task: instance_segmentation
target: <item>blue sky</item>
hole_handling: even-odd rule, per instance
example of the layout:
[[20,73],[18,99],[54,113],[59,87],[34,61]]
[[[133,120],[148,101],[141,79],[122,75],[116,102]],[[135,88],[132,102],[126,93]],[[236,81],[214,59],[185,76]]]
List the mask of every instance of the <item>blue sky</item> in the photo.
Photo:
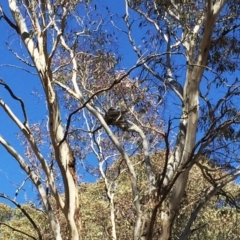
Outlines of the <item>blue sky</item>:
[[[41,84],[37,76],[28,73],[19,69],[12,67],[2,66],[0,69],[0,77],[8,83],[17,96],[24,100],[29,119],[30,124],[46,119],[47,110],[45,106],[43,94],[41,90]],[[12,185],[6,177],[5,173],[7,173],[9,178],[18,184],[21,184],[25,176],[25,175],[16,162],[8,155],[4,149],[0,145],[0,168],[3,172],[0,172],[0,183],[5,183],[0,185],[0,191],[6,192],[9,196],[14,196],[15,192],[15,186]],[[26,51],[19,39],[14,30],[10,30],[3,20],[0,22],[1,28],[5,30],[1,36],[0,43],[0,50],[4,58],[0,59],[0,66],[3,64],[16,65],[20,67],[26,68],[26,65],[17,60],[10,51],[6,48],[6,42],[14,49],[23,54],[27,55]],[[115,29],[118,34],[118,49],[123,59],[120,66],[120,69],[127,69],[133,66],[137,60],[137,56],[133,51],[126,34],[121,34]],[[108,1],[108,9],[105,8],[106,2],[102,0],[102,9],[98,9],[103,16],[108,16],[108,12],[114,12],[113,18],[116,26],[126,31],[126,27],[122,18],[125,13],[125,5],[124,1]],[[20,141],[16,139],[16,134],[18,130],[11,122],[0,108],[0,121],[5,124],[0,124],[0,134],[6,138],[21,154],[24,148],[20,145]],[[7,91],[0,85],[0,95],[14,110],[17,115],[23,120],[23,116],[19,102],[12,99]],[[137,45],[140,45],[146,29],[139,29],[139,22],[136,22],[133,30]],[[27,196],[30,198],[35,197],[35,193],[31,196],[33,192],[32,184],[29,184],[24,186],[29,190]],[[81,172],[87,180],[92,180],[93,178],[82,170]],[[168,116],[172,117],[172,106],[171,109],[166,109],[166,117]],[[170,94],[169,96],[170,102],[175,102],[177,98]],[[8,10],[6,2],[3,7],[9,17],[11,16]],[[110,22],[107,23],[110,24],[106,27],[106,31],[111,31],[112,26]],[[18,199],[20,202],[25,200],[21,194]],[[34,72],[33,68],[28,67],[27,70]],[[179,64],[183,64],[177,57],[176,60]],[[175,105],[175,111],[180,110]],[[32,91],[40,93],[38,94],[33,94]],[[184,73],[183,69],[180,73]],[[181,103],[177,101],[179,105]]]
[[[24,101],[30,124],[46,119],[47,110],[45,105],[44,96],[41,89],[41,84],[38,77],[35,75],[30,74],[19,68],[26,68],[33,73],[35,72],[34,68],[28,67],[20,61],[16,59],[14,55],[8,49],[7,44],[16,51],[22,54],[27,55],[26,51],[15,31],[10,29],[6,22],[2,19],[0,22],[0,26],[2,31],[0,37],[0,50],[2,58],[0,60],[0,78],[4,80],[11,88],[16,95]],[[15,196],[16,186],[21,185],[26,176],[23,171],[19,168],[19,164],[10,156],[2,146],[0,146],[0,192],[4,192],[11,197]],[[14,147],[23,155],[24,149],[16,135],[19,131],[17,127],[9,120],[4,111],[0,107],[0,134]],[[13,109],[15,114],[21,119],[23,120],[23,114],[20,107],[20,103],[14,100],[3,86],[0,86],[0,97]],[[36,193],[31,183],[27,182],[24,186],[24,191],[20,191],[17,199],[20,203],[29,200],[35,199]],[[109,0],[109,7],[110,11],[116,11],[120,16],[124,16],[124,2],[119,0],[119,5]],[[131,48],[125,35],[122,40],[122,44],[120,50],[125,54],[130,52]],[[123,68],[133,65],[135,62],[136,57],[128,54],[128,58],[124,58]],[[3,1],[2,7],[9,18],[12,19],[8,6],[7,1]],[[92,180],[91,176],[86,173],[82,172],[87,179]],[[5,202],[2,198],[0,201]],[[12,67],[17,66],[18,68]]]
[[[41,96],[41,90],[40,83],[37,77],[14,67],[9,67],[14,65],[20,67],[26,68],[26,66],[16,59],[13,54],[9,51],[6,42],[13,48],[25,54],[26,52],[15,32],[9,28],[3,18],[0,22],[1,35],[0,33],[0,51],[1,55],[0,64],[0,78],[4,80],[11,88],[15,94],[25,102],[26,109],[29,114],[30,123],[45,118],[46,114],[46,109],[42,100],[36,95],[32,94],[33,91],[40,91]],[[15,196],[16,186],[21,183],[26,176],[20,168],[18,164],[5,150],[1,145],[0,148],[0,192],[4,192],[11,197]],[[21,153],[23,153],[23,148],[20,143],[20,141],[16,139],[16,133],[19,132],[17,127],[9,120],[4,111],[0,107],[0,134]],[[13,100],[7,90],[2,86],[0,86],[0,97],[13,109],[15,114],[21,119],[23,119],[23,114],[20,107],[20,102]],[[34,194],[31,184],[25,184],[24,188],[29,193],[25,195],[26,192],[22,191],[19,194],[18,200],[22,202],[27,199],[27,200],[31,199]],[[7,15],[11,17],[7,5],[7,1],[3,1],[2,6]]]
[[[44,96],[41,90],[41,84],[37,76],[13,67],[7,66],[5,64],[14,65],[25,68],[27,67],[14,57],[14,56],[7,48],[6,42],[14,49],[26,55],[27,53],[15,32],[9,28],[3,19],[0,22],[0,26],[2,31],[0,37],[0,50],[2,58],[0,60],[0,77],[10,86],[14,93],[24,101],[29,118],[30,123],[34,123],[46,119],[47,110],[45,105]],[[23,172],[19,167],[18,163],[0,146],[0,192],[4,192],[13,198],[17,187],[13,184],[21,184],[26,175]],[[11,122],[2,109],[0,107],[0,134],[8,140],[22,155],[24,150],[16,136],[18,129]],[[127,36],[123,34],[119,35],[119,44],[118,42],[119,52],[124,56],[120,66],[124,69],[128,69],[135,64],[137,59],[135,53],[133,53],[131,45],[129,44]],[[119,19],[116,23],[117,26],[124,29],[125,27],[122,18],[125,13],[125,9],[124,1],[113,1],[107,1],[110,12],[114,12],[118,15]],[[12,99],[6,89],[0,85],[0,97],[14,109],[16,115],[23,120],[23,116],[19,102]],[[176,112],[180,113],[180,108],[176,105],[170,105],[177,100],[172,94],[169,94],[169,100],[164,118],[173,117]],[[35,198],[36,194],[31,184],[26,184],[25,187],[27,194],[23,190],[17,199],[22,203],[27,195],[27,200],[28,199]],[[180,66],[183,66],[182,70],[177,71],[180,76],[179,80],[184,81],[186,65],[178,55],[175,59],[175,63]],[[139,29],[137,23],[134,29],[135,38],[140,42],[136,43],[140,45],[144,30]],[[221,87],[212,92],[212,99],[222,97]],[[6,1],[2,5],[2,6],[7,15],[11,18]],[[107,14],[107,9],[103,6],[101,12],[103,15]],[[227,74],[226,76],[234,79],[238,73],[231,75]],[[214,78],[214,74],[204,73],[210,78]],[[101,0],[102,6],[106,5],[106,1]],[[32,68],[28,67],[27,69],[33,72],[36,71]],[[206,85],[203,80],[202,87],[204,89]],[[87,173],[85,177],[92,180]],[[173,125],[178,124],[178,120],[176,120]],[[180,101],[176,102],[180,104]]]

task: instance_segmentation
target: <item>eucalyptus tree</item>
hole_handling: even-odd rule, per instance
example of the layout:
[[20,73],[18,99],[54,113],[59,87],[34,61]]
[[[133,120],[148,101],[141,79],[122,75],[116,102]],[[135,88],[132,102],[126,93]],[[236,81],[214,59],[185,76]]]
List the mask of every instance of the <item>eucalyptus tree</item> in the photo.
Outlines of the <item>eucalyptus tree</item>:
[[[82,239],[81,208],[78,201],[82,190],[78,187],[80,174],[83,168],[96,177],[104,180],[106,198],[109,203],[110,234],[112,239],[117,239],[116,215],[115,196],[118,191],[118,180],[120,175],[128,172],[131,189],[131,200],[134,210],[129,210],[129,217],[135,220],[131,226],[134,240],[141,239],[170,239],[173,225],[181,206],[191,168],[196,164],[201,170],[203,175],[212,185],[200,194],[187,223],[177,238],[186,239],[191,235],[191,227],[197,216],[210,198],[219,193],[229,198],[223,187],[238,177],[239,119],[238,99],[239,94],[238,65],[240,48],[238,36],[240,6],[238,0],[196,1],[133,1],[127,0],[120,2],[117,10],[111,2],[91,1],[19,1],[9,0],[8,5],[1,8],[1,17],[26,49],[24,53],[14,45],[7,44],[11,52],[26,65],[27,72],[33,66],[38,77],[47,107],[47,115],[42,125],[28,120],[32,113],[27,112],[27,99],[20,99],[5,79],[0,82],[6,89],[14,100],[19,101],[23,116],[23,121],[4,100],[0,98],[0,104],[12,123],[18,127],[25,147],[25,157],[6,140],[7,136],[0,136],[0,143],[20,165],[37,189],[55,239],[63,239],[63,226],[62,215],[67,226],[68,239]],[[161,150],[164,160],[152,163],[153,155]],[[140,163],[145,165],[144,172],[135,171]],[[131,159],[135,155],[141,156],[139,163]],[[206,166],[199,159],[204,159],[212,163]],[[221,170],[222,175],[216,174],[216,167]],[[129,67],[129,55],[134,61]],[[7,6],[11,12],[11,16],[7,14]],[[127,52],[121,47],[126,46]]]
[[[156,215],[160,214],[162,219],[160,229],[160,239],[170,239],[171,233],[171,227],[177,214],[185,191],[190,168],[205,156],[225,170],[225,176],[220,179],[215,179],[212,175],[204,174],[212,184],[212,188],[206,190],[205,196],[199,199],[199,205],[193,210],[185,229],[179,237],[184,240],[189,236],[191,225],[207,200],[215,194],[227,183],[238,176],[237,168],[239,157],[237,153],[239,141],[239,110],[237,106],[239,91],[239,81],[236,75],[239,70],[238,24],[239,9],[237,5],[239,1],[205,1],[185,2],[169,1],[165,2],[155,1],[142,2],[126,1],[126,12],[124,18],[128,29],[127,34],[134,51],[139,59],[150,59],[143,64],[143,69],[149,74],[153,80],[158,81],[160,85],[165,87],[169,93],[165,94],[165,102],[171,110],[170,117],[180,120],[174,127],[178,126],[178,130],[173,131],[176,135],[176,139],[173,145],[171,155],[168,151],[169,145],[165,144],[167,149],[165,166],[157,183],[157,192],[156,203],[153,208],[147,231],[147,239],[151,239],[153,232]],[[140,48],[136,36],[136,23],[145,32]],[[174,100],[169,101],[167,98],[168,94],[174,94]]]

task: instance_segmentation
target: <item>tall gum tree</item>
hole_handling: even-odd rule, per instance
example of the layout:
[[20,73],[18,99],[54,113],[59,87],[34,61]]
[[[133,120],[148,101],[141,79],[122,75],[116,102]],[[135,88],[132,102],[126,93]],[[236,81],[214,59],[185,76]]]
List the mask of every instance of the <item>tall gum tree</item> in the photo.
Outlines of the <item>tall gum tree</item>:
[[[187,239],[191,233],[191,227],[200,211],[209,199],[220,192],[226,184],[236,179],[240,173],[238,169],[239,160],[239,110],[237,104],[239,93],[239,80],[233,76],[239,72],[238,64],[240,49],[236,31],[239,27],[240,5],[238,0],[226,1],[132,1],[126,0],[121,2],[124,6],[123,17],[116,14],[111,3],[67,1],[20,1],[8,0],[8,6],[12,14],[11,19],[1,7],[1,17],[22,41],[32,61],[31,65],[35,68],[42,85],[48,112],[48,127],[45,138],[50,137],[50,158],[45,157],[40,148],[40,141],[36,136],[36,129],[29,123],[24,102],[11,89],[5,81],[0,82],[9,92],[13,99],[20,101],[24,118],[23,123],[1,98],[0,105],[27,140],[26,146],[27,156],[34,155],[38,162],[27,161],[0,135],[0,143],[19,164],[29,177],[39,193],[55,239],[65,239],[62,230],[64,226],[56,212],[59,208],[64,216],[68,231],[68,239],[74,240],[81,239],[81,212],[79,202],[77,162],[88,162],[87,156],[94,155],[98,163],[90,168],[85,168],[97,177],[102,176],[109,206],[109,216],[111,224],[109,237],[114,240],[118,239],[116,221],[115,194],[118,190],[117,185],[118,177],[127,170],[132,193],[131,197],[134,210],[129,205],[129,216],[135,220],[132,229],[134,240],[149,240],[153,239],[168,240],[172,238],[172,226],[181,206],[191,168],[196,164],[201,169],[203,177],[212,184],[199,199],[178,239]],[[127,38],[137,63],[123,70],[124,60],[124,52],[119,48]],[[198,162],[202,158],[206,158],[221,169],[223,176],[217,177],[211,173],[211,167],[207,167]],[[153,154],[163,149],[164,164],[159,160],[158,167],[152,164]],[[144,162],[145,173],[136,172],[137,166]],[[130,157],[138,153],[142,160],[137,164]],[[116,159],[119,166],[115,172],[109,167]],[[37,163],[41,164],[41,176],[37,170]],[[29,62],[15,54],[24,64]],[[58,187],[59,181],[63,184],[63,191]],[[67,113],[66,125],[62,120]],[[45,129],[40,129],[43,135]],[[113,36],[120,36],[119,40]]]
[[[214,139],[207,132],[205,141],[196,143],[197,129],[199,125],[199,108],[202,104],[200,103],[201,91],[205,91],[205,89],[200,89],[200,85],[203,80],[203,74],[206,69],[214,72],[218,67],[218,63],[209,70],[208,66],[212,62],[208,55],[213,49],[213,39],[217,38],[217,41],[221,41],[227,32],[231,32],[231,29],[238,28],[240,24],[236,23],[226,31],[224,22],[227,17],[232,18],[232,22],[236,21],[236,13],[230,13],[229,10],[233,8],[238,11],[233,5],[235,1],[227,1],[181,2],[173,1],[163,2],[157,1],[143,2],[125,1],[126,5],[125,21],[128,28],[128,36],[135,52],[140,59],[146,57],[148,53],[157,56],[157,52],[154,52],[153,46],[149,44],[150,40],[160,41],[165,48],[166,54],[166,60],[157,61],[165,67],[165,76],[163,77],[157,73],[157,65],[153,65],[154,59],[150,64],[145,63],[144,68],[153,75],[152,76],[161,81],[171,89],[181,100],[182,105],[179,126],[179,130],[173,151],[166,164],[166,170],[159,187],[159,201],[161,204],[156,204],[147,232],[147,239],[152,239],[153,226],[156,219],[157,209],[162,204],[164,192],[171,182],[175,182],[165,202],[165,206],[161,211],[161,234],[160,239],[170,239],[173,221],[178,211],[186,186],[189,171],[193,165],[198,159],[199,155],[194,155],[200,143],[200,151],[197,151],[200,155],[207,144]],[[137,46],[133,27],[134,21],[132,17],[135,14],[143,20],[135,20],[139,26],[148,26],[151,30],[144,29],[149,37],[144,37],[143,45],[142,49]],[[176,80],[176,73],[175,68],[176,60],[173,58],[174,54],[184,54],[186,65],[186,72],[185,79],[179,80],[182,82],[182,86]],[[186,239],[187,235],[182,235],[182,239]],[[213,119],[212,128],[216,123]],[[218,30],[221,34],[215,34]],[[219,72],[224,73],[221,69]],[[209,103],[207,99],[207,107]]]
[[[79,209],[78,196],[75,167],[75,160],[69,145],[68,141],[61,141],[64,137],[64,129],[62,124],[58,100],[53,86],[53,82],[51,66],[51,59],[56,47],[53,45],[52,52],[48,55],[47,45],[47,31],[46,19],[47,11],[50,15],[53,10],[50,2],[47,4],[41,4],[40,8],[41,18],[38,17],[36,10],[37,2],[23,2],[19,5],[16,1],[9,1],[9,6],[15,23],[10,22],[3,12],[2,13],[5,18],[20,36],[28,52],[37,71],[42,84],[48,106],[48,110],[50,135],[56,161],[60,170],[63,181],[65,193],[65,199],[63,201],[57,192],[53,177],[52,171],[47,164],[40,152],[28,126],[27,120],[26,118],[24,124],[22,124],[6,105],[2,100],[1,105],[7,113],[19,127],[29,142],[32,147],[34,152],[38,158],[47,177],[49,185],[59,206],[62,210],[65,216],[69,231],[69,239],[79,239],[79,235],[77,227],[80,227],[78,209]],[[24,164],[24,161],[5,140],[1,138],[1,142],[4,146],[18,161],[23,169],[28,173],[38,189],[41,196],[52,227],[55,239],[62,239],[60,231],[59,223],[52,212],[48,197],[39,182],[37,176],[33,174],[28,166]],[[26,21],[30,21],[23,16],[20,8],[24,8],[28,11],[28,15],[32,24],[33,32],[37,39],[37,46],[36,46],[26,22]],[[63,8],[62,20],[64,23],[67,13],[64,2],[62,6]],[[58,29],[56,25],[58,31],[58,36],[55,42],[57,44],[62,33]]]

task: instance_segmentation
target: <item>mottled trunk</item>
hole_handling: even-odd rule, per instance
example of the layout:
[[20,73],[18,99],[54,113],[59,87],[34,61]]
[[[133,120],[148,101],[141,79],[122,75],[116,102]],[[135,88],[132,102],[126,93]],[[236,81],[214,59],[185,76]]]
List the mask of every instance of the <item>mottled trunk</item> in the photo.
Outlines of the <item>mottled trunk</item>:
[[[21,37],[35,65],[42,83],[48,105],[49,117],[49,127],[51,140],[54,150],[55,158],[61,173],[64,185],[65,195],[65,203],[63,209],[62,209],[65,216],[69,232],[69,239],[74,240],[79,240],[79,232],[78,234],[80,222],[77,218],[79,218],[79,211],[78,194],[75,167],[75,160],[68,142],[66,140],[62,141],[64,138],[64,129],[62,125],[57,96],[56,92],[53,85],[52,74],[50,67],[47,46],[48,45],[46,32],[43,32],[34,12],[29,9],[34,19],[34,29],[36,29],[36,33],[38,44],[37,48],[30,36],[25,20],[17,4],[17,0],[9,0],[9,5],[18,30],[18,33]],[[61,238],[55,236],[56,240]],[[50,223],[53,219],[49,219]]]
[[161,231],[163,232],[162,233],[159,239],[160,240],[170,240],[171,238],[171,230],[172,221],[171,219],[173,218],[169,215],[167,216],[165,216],[164,219],[161,224],[161,229],[165,229]]
[[[179,209],[182,198],[187,184],[188,174],[190,169],[186,168],[191,161],[191,157],[194,149],[197,130],[199,107],[199,86],[208,58],[210,47],[211,37],[216,20],[220,12],[226,1],[219,1],[213,5],[212,1],[208,1],[208,8],[205,16],[204,31],[200,46],[199,48],[194,39],[197,39],[197,35],[189,38],[183,43],[185,46],[188,64],[188,69],[184,88],[183,101],[182,114],[179,129],[180,129],[174,153],[169,162],[169,166],[164,183],[165,187],[172,179],[173,175],[180,171],[184,171],[178,177],[176,181],[165,208],[162,213],[162,218],[161,235],[160,240],[167,240],[171,239],[171,228],[173,224],[175,216]],[[201,25],[195,25],[195,34],[197,32]],[[197,52],[198,58],[194,57]]]

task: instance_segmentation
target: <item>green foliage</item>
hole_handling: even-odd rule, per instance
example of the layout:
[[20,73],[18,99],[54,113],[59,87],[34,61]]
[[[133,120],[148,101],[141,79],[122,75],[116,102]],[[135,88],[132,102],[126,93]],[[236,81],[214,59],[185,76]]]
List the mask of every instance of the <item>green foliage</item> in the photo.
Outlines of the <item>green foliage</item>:
[[[38,189],[47,213],[53,209],[52,218],[48,219],[44,213],[28,205],[23,206],[41,231],[42,239],[53,239],[48,223],[50,219],[53,229],[58,229],[58,221],[62,231],[55,233],[58,238],[69,239],[78,239],[77,228],[81,226],[81,239],[115,239],[113,230],[116,224],[117,239],[139,239],[146,235],[151,239],[169,239],[168,233],[177,240],[202,202],[204,206],[191,226],[190,239],[239,239],[238,220],[239,185],[235,184],[224,186],[238,176],[239,147],[240,141],[239,81],[236,76],[239,70],[240,45],[236,31],[239,27],[240,6],[238,0],[222,1],[141,1],[125,1],[124,13],[112,12],[111,7],[97,1],[75,1],[54,1],[46,5],[35,1],[8,1],[12,14],[11,19],[1,10],[1,16],[16,33],[27,51],[22,53],[18,43],[8,47],[17,58],[34,67],[41,81],[44,110],[47,105],[48,117],[42,116],[38,119],[42,124],[30,120],[33,115],[26,116],[25,103],[30,102],[16,97],[5,82],[1,80],[1,85],[5,86],[13,99],[20,101],[24,118],[19,117],[15,108],[9,112],[1,98],[0,105],[21,132],[25,154],[24,158],[15,150],[0,136],[1,144],[17,161]],[[26,239],[39,237],[34,226],[20,209],[12,209],[3,204],[0,213],[2,239]],[[93,184],[83,184],[79,186],[80,208],[76,188],[82,169],[79,162],[84,166],[84,170],[94,174],[99,180]],[[107,117],[112,106],[120,115],[110,121]],[[204,201],[211,189],[218,191],[205,205]],[[125,46],[133,52],[120,52]],[[117,120],[123,125],[111,124]],[[163,152],[157,152],[166,148],[166,158]],[[199,156],[205,157],[209,160],[200,160]],[[127,36],[129,45],[123,40]],[[133,56],[131,63],[126,59]]]
[[[240,235],[240,225],[239,227],[240,214],[235,206],[229,202],[226,196],[229,196],[233,199],[238,197],[240,188],[238,184],[233,183],[223,189],[225,194],[218,192],[206,205],[199,214],[191,229],[190,240],[203,240],[208,239],[219,240],[224,239],[228,240],[235,239]],[[82,232],[83,240],[111,239],[110,203],[106,193],[103,178],[94,183],[87,183],[79,185],[82,226]],[[118,239],[125,240],[132,239],[133,230],[135,221],[135,211],[134,209],[131,188],[129,181],[129,175],[124,163],[118,161],[109,169],[107,174],[115,176],[120,169],[121,174],[117,177],[114,201],[116,229]],[[177,240],[186,225],[187,221],[198,204],[204,197],[205,192],[210,188],[211,184],[205,179],[203,174],[197,166],[194,166],[190,173],[188,185],[183,199],[181,203],[181,208],[175,219],[173,229],[172,238]],[[37,238],[36,232],[28,220],[19,209],[13,209],[4,204],[1,204],[1,222],[6,223],[13,227]],[[151,211],[152,204],[146,193],[147,187],[146,175],[144,170],[144,166],[141,161],[141,155],[132,159],[134,163],[141,182],[140,197],[142,202],[145,202],[145,211]],[[41,230],[44,239],[48,240],[53,239],[45,214],[26,204],[24,208],[31,216]],[[26,240],[30,238],[14,231],[6,226],[1,225],[1,240],[8,239],[13,239]],[[151,157],[155,170],[162,169],[163,157],[163,153],[159,153]],[[67,240],[67,229],[62,214],[55,209],[55,213],[60,222],[62,234]],[[155,225],[153,239],[157,239],[159,235],[158,226],[160,223],[160,218],[158,217]],[[216,170],[215,166],[203,161],[201,164],[212,170]],[[215,177],[220,177],[223,171],[215,171]]]
[[[239,236],[240,232],[239,224],[240,214],[234,205],[228,205],[226,198],[221,195],[223,194],[217,193],[206,205],[199,214],[191,229],[191,234],[189,239],[198,240],[212,239],[216,240],[227,239],[235,239]],[[111,239],[111,227],[109,203],[104,190],[104,181],[101,180],[93,184],[85,184],[79,187],[81,194],[81,199],[84,239],[91,239],[96,240],[100,238]],[[126,170],[121,173],[117,180],[117,188],[115,194],[115,208],[117,235],[119,240],[132,239],[134,223],[134,209],[131,188],[129,181],[129,176]],[[180,210],[174,222],[172,237],[177,240],[184,228],[191,214],[202,199],[204,195],[211,185],[204,177],[198,166],[194,166],[190,173],[189,181],[184,197],[182,201]],[[134,159],[134,163],[138,164],[137,171],[142,177],[142,183],[141,190],[142,194],[146,188],[147,181],[144,172],[144,166],[140,161],[140,156]],[[237,197],[239,193],[240,188],[238,184],[231,184],[224,188],[224,191],[233,197]],[[163,161],[162,154],[151,157],[156,169],[161,167]],[[141,194],[141,200],[149,203],[145,210],[149,211],[151,207],[150,201],[146,197],[147,195]],[[160,224],[159,216],[155,228],[155,235],[153,239],[157,239],[159,235],[158,230],[158,224]],[[214,173],[218,177],[222,174],[221,170]],[[118,168],[119,166],[116,162],[113,168]],[[209,165],[203,162],[202,164],[209,167]],[[210,170],[216,170],[213,166]],[[124,165],[120,168],[124,170]]]
[[[30,236],[34,237],[38,240],[38,236],[37,233],[30,222],[19,208],[11,208],[5,204],[1,204],[0,208],[1,214],[0,235],[0,239],[3,240],[8,239],[25,240],[34,239],[29,237]],[[42,235],[43,239],[50,240],[49,236],[51,235],[47,219],[44,213],[39,210],[38,210],[27,204],[22,206],[23,209],[29,214],[36,224],[41,230]],[[28,234],[28,236],[24,234],[24,233]]]
[[11,220],[12,216],[12,210],[8,205],[1,203],[0,204],[0,222],[7,221]]

